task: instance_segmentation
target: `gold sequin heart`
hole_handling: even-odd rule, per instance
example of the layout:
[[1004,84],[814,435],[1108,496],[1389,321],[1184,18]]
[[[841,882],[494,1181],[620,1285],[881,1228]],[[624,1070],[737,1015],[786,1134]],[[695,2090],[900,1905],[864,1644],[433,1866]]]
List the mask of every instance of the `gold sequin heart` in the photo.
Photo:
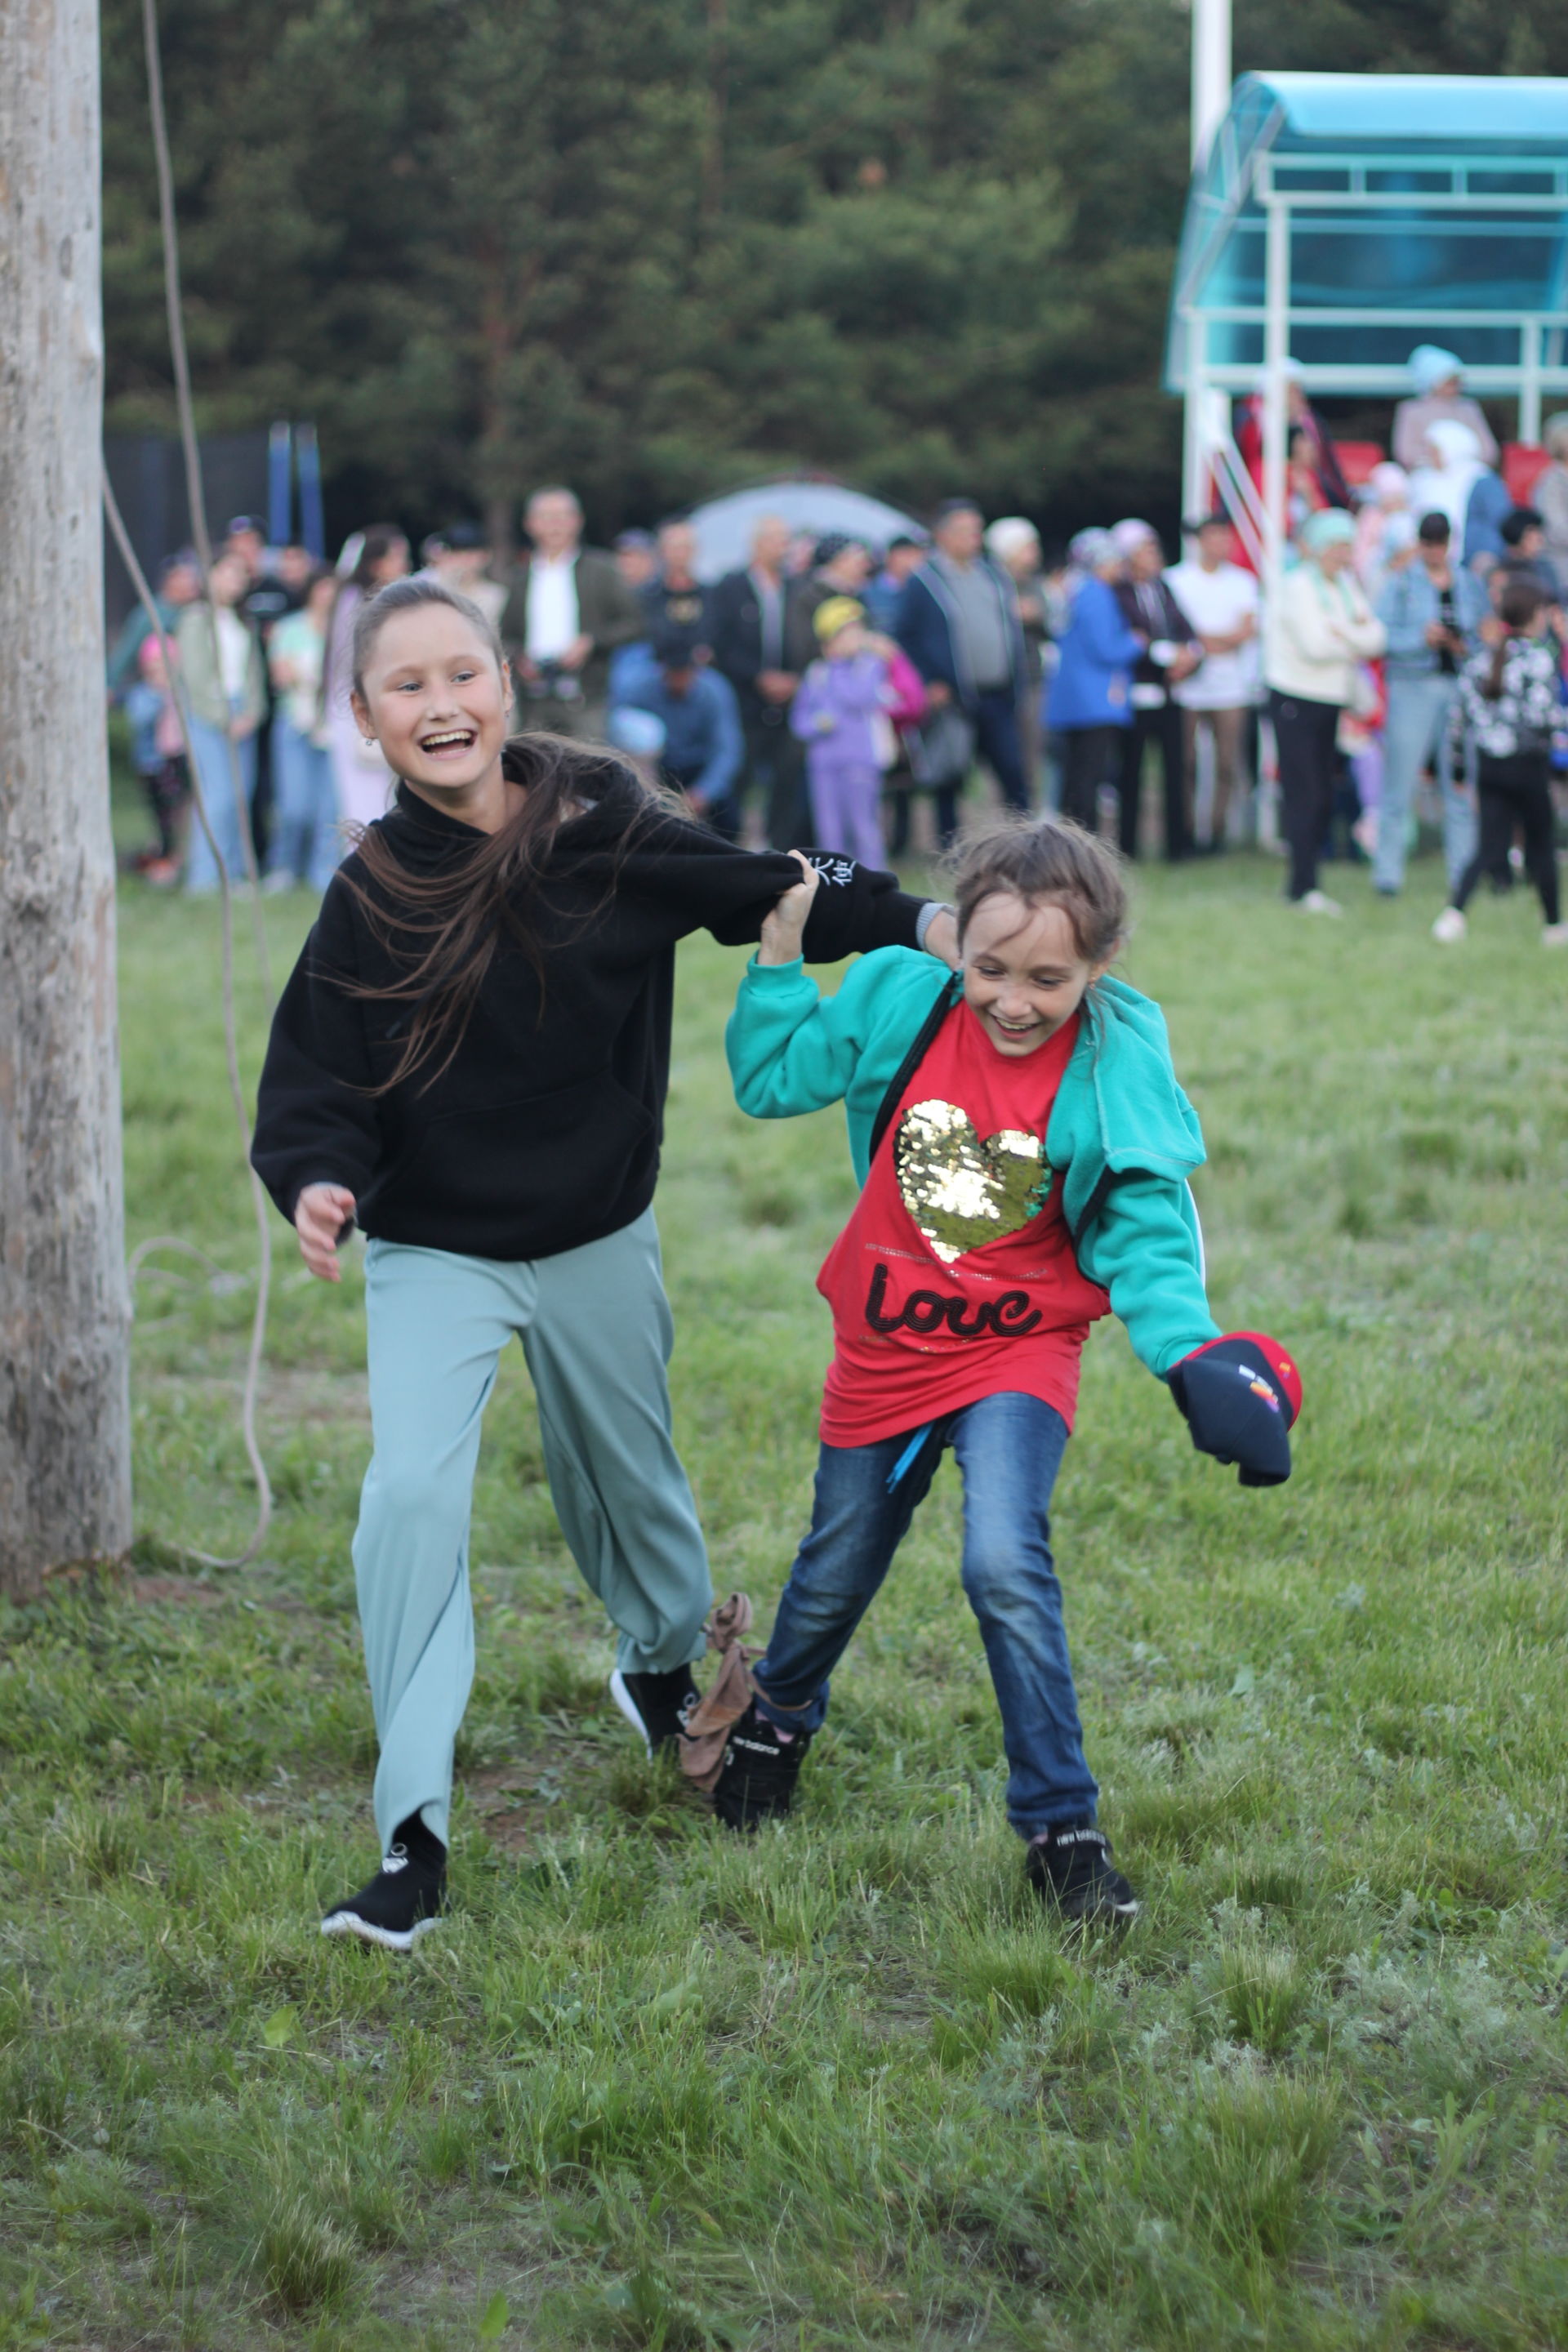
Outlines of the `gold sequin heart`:
[[943,1264],[1021,1228],[1038,1213],[1048,1193],[1052,1171],[1045,1165],[1040,1139],[1030,1131],[1004,1130],[982,1139],[968,1116],[956,1106],[934,1098],[910,1106],[899,1123],[894,1144],[895,1168],[901,1198],[916,1225]]

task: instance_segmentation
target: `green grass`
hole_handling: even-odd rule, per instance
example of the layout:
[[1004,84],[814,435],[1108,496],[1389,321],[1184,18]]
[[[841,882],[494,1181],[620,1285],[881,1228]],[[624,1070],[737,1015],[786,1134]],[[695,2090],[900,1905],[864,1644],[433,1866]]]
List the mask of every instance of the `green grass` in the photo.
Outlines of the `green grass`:
[[[184,1551],[242,1541],[250,1513],[235,1414],[249,1292],[145,1282],[136,1343],[137,1553],[127,1575],[71,1583],[0,1622],[0,2345],[244,2347],[999,2347],[1489,2352],[1568,2345],[1568,1949],[1563,1916],[1565,1303],[1563,982],[1524,903],[1483,903],[1463,951],[1433,950],[1434,866],[1391,908],[1352,878],[1341,926],[1286,918],[1272,865],[1238,861],[1142,880],[1129,976],[1162,1000],[1212,1151],[1201,1185],[1217,1314],[1290,1339],[1308,1391],[1294,1482],[1259,1496],[1200,1459],[1114,1325],[1095,1332],[1055,1523],[1089,1741],[1110,1827],[1147,1907],[1128,1938],[1074,1946],[1030,1906],[1003,1816],[995,1707],[956,1576],[957,1490],[949,1466],[845,1667],[792,1824],[747,1846],[726,1840],[668,1771],[649,1778],[604,1695],[610,1645],[553,1526],[521,1360],[509,1361],[488,1419],[474,1530],[481,1658],[460,1759],[452,1925],[405,1963],[321,1942],[315,1918],[370,1860],[371,1720],[358,1662],[348,1544],[366,1447],[359,1272],[329,1293],[281,1250],[264,1418],[279,1513],[258,1566],[203,1578]],[[766,1622],[806,1510],[827,1325],[811,1279],[851,1195],[837,1117],[757,1129],[730,1105],[718,1040],[742,958],[700,941],[684,955],[662,1222],[679,1328],[676,1412],[723,1588],[747,1586]],[[178,1232],[243,1277],[252,1251],[223,1090],[211,914],[126,887],[121,961],[131,1238]],[[268,907],[280,969],[305,919]]]

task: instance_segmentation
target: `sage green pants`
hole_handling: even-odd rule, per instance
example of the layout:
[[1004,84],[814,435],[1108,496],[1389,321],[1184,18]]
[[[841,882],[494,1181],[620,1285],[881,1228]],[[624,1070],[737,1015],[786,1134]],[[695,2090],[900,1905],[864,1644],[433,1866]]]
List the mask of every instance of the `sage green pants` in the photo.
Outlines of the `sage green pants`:
[[538,1262],[499,1262],[372,1239],[366,1250],[367,1351],[374,1453],[363,1486],[353,1556],[366,1663],[380,1748],[374,1802],[383,1843],[415,1811],[446,1842],[455,1743],[472,1681],[475,1651],[468,1559],[471,1500],[482,1419],[504,1345],[520,1337],[536,1392],[545,1463],[555,1513],[579,1570],[618,1630],[621,1668],[665,1670],[698,1657],[711,1593],[705,1548],[688,1481],[673,1445],[667,1370],[673,1333],[652,1209],[618,1234]]

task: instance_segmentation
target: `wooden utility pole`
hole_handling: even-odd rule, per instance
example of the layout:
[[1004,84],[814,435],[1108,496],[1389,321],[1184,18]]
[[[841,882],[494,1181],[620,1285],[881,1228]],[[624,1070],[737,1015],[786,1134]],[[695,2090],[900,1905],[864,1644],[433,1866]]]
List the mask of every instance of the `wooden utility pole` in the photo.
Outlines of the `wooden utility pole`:
[[0,1593],[35,1592],[51,1567],[121,1555],[131,1539],[128,1293],[124,1260],[115,943],[114,863],[110,828],[103,699],[100,67],[98,0],[0,0]]

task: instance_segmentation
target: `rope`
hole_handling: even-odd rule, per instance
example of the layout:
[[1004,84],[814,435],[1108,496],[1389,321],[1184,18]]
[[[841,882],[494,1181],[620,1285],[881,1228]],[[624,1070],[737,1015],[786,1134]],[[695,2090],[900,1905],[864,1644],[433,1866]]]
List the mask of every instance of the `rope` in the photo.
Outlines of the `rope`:
[[[250,1189],[257,1234],[256,1291],[241,1405],[241,1433],[257,1492],[257,1513],[249,1540],[237,1555],[219,1556],[186,1548],[188,1557],[204,1567],[227,1570],[244,1566],[256,1557],[269,1529],[274,1502],[257,1430],[257,1411],[271,1285],[272,1239],[267,1194],[250,1164],[251,1131],[239,1066],[234,980],[234,895],[231,877],[215,835],[174,650],[104,471],[102,492],[109,526],[158,644],[187,760],[194,807],[219,879],[223,1027],[229,1088]],[[222,675],[199,442],[195,428],[184,320],[172,160],[164,106],[156,0],[143,0],[143,30],[159,204],[166,307],[189,516],[205,594],[215,677]],[[273,1003],[269,953],[236,737],[226,728],[230,782],[249,888],[257,965],[266,1004]],[[215,1292],[237,1280],[181,1236],[159,1236],[140,1244],[127,1265],[132,1289],[153,1251],[173,1249],[196,1258],[209,1268],[208,1289]],[[174,1281],[166,1269],[152,1269]]]
[[[156,0],[143,0],[143,23],[152,131],[156,165],[165,293],[179,429],[184,456],[188,509],[205,601],[215,677],[222,677],[216,614],[211,591],[212,550],[207,526],[199,443],[195,429],[184,319],[172,163],[164,110]],[[269,954],[259,897],[259,881],[235,738],[231,728],[226,729],[230,777],[246,871],[252,896],[252,919],[257,961],[266,1003],[273,1003]],[[180,705],[184,695],[174,669],[166,670],[172,698]],[[203,827],[223,876],[223,865],[204,813]],[[196,775],[195,754],[181,710],[193,781]]]
[[[213,834],[183,699],[175,695],[174,700],[189,765],[195,811],[214,856],[219,876],[223,1024],[229,1088],[251,1190],[258,1240],[257,1289],[241,1409],[242,1436],[258,1492],[257,1517],[249,1541],[237,1555],[224,1558],[192,1549],[188,1556],[203,1566],[222,1569],[240,1568],[255,1558],[268,1531],[272,1514],[272,1493],[255,1424],[270,1288],[272,1241],[267,1194],[250,1162],[251,1133],[239,1065],[234,990],[233,899],[229,876]],[[160,646],[167,679],[174,678],[173,648],[105,473],[102,485],[103,502],[111,532]],[[142,1271],[143,1259],[155,1248],[173,1247],[213,1264],[196,1246],[177,1236],[162,1236],[140,1244],[127,1269],[132,1285]]]

